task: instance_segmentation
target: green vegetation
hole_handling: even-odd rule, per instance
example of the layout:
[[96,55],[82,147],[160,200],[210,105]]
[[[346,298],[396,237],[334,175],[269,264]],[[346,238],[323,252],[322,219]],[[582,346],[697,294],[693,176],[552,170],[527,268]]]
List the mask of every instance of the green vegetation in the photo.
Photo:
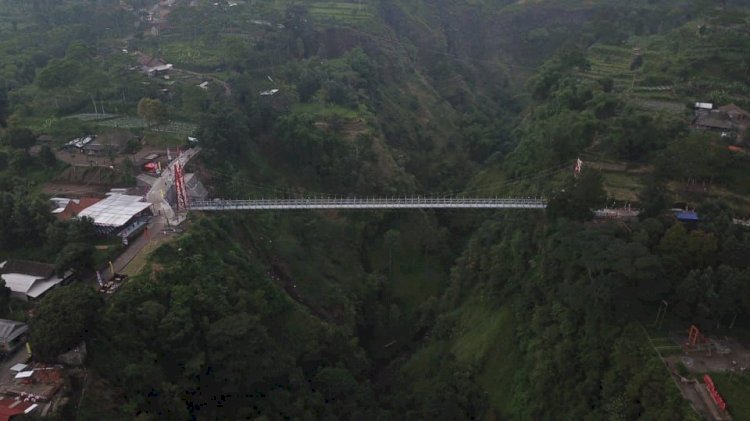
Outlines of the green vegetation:
[[747,400],[747,396],[750,395],[750,383],[748,378],[744,376],[733,375],[728,373],[710,373],[719,392],[728,404],[728,409],[731,415],[736,419],[743,419],[750,416],[750,405]]
[[157,99],[143,98],[138,103],[138,115],[144,119],[148,125],[150,127],[157,124],[164,124],[167,119],[167,110],[164,104]]
[[36,313],[32,321],[30,343],[35,357],[43,361],[54,361],[58,354],[63,353],[90,338],[97,323],[99,309],[103,304],[102,299],[98,293],[90,287],[82,285],[77,285],[55,289],[45,296],[36,308]]
[[[0,3],[0,215],[0,255],[55,262],[58,274],[72,269],[84,275],[121,247],[97,236],[90,221],[54,222],[40,185],[66,170],[55,158],[54,149],[72,137],[117,128],[139,140],[128,145],[129,155],[142,144],[160,148],[185,145],[187,135],[197,137],[203,149],[194,168],[215,198],[355,196],[544,196],[550,200],[547,212],[448,211],[191,214],[182,235],[138,255],[130,280],[104,303],[89,285],[62,286],[34,306],[31,344],[36,356],[47,361],[85,339],[90,349],[90,382],[77,410],[80,419],[605,419],[695,419],[640,327],[665,299],[675,324],[745,328],[750,310],[750,234],[731,219],[746,215],[748,158],[736,140],[690,129],[689,104],[699,100],[748,106],[746,6],[708,1],[397,1],[196,1],[155,8],[147,1],[33,1]],[[643,208],[639,221],[592,223],[593,210],[613,203]],[[717,382],[739,419],[748,394],[745,377],[730,382],[719,374]],[[699,211],[701,223],[683,226],[667,210],[679,202]],[[169,74],[144,75],[141,63],[159,58],[175,65]],[[103,171],[110,181],[132,180],[132,173],[89,168],[62,178]],[[580,175],[571,174],[578,157],[585,161]],[[52,143],[41,145],[40,134],[52,135]],[[0,288],[0,306],[5,312],[6,293]],[[27,309],[12,305],[9,315]]]

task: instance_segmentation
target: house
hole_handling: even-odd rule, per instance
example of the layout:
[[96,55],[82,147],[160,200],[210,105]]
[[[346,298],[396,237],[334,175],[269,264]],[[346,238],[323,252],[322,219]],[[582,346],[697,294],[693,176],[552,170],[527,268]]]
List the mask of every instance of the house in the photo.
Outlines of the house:
[[138,62],[140,66],[148,68],[160,66],[167,64],[160,59],[153,57],[149,55],[143,54],[138,57]]
[[26,342],[28,331],[29,330],[27,324],[16,321],[4,319],[0,319],[0,351],[7,353],[13,352],[15,350],[24,343]]
[[96,137],[95,135],[90,135],[81,137],[72,140],[63,145],[63,148],[69,150],[77,150],[83,152],[84,150],[83,148],[90,143],[93,142]]
[[113,156],[121,153],[126,147],[131,140],[137,140],[137,137],[125,130],[111,130],[94,137],[94,140],[89,142],[82,146],[82,151],[89,155],[106,155]]
[[694,121],[694,126],[700,129],[707,130],[722,131],[722,132],[734,130],[735,126],[727,114],[713,109],[711,112],[698,114]]
[[633,209],[629,207],[613,208],[606,208],[598,209],[594,211],[594,219],[619,220],[637,220],[640,211],[636,209]]
[[694,211],[685,210],[683,211],[679,211],[675,213],[675,216],[678,221],[685,222],[697,222],[700,220],[697,213]]
[[738,125],[747,125],[750,121],[750,113],[749,113],[736,105],[732,103],[731,104],[725,105],[718,108],[718,112],[719,111],[727,115],[731,121]]
[[260,95],[263,96],[272,96],[276,95],[279,91],[279,89],[275,88],[273,89],[272,89],[260,92]]
[[702,103],[697,103],[695,117],[693,123],[694,127],[701,130],[705,130],[721,132],[723,137],[733,137],[739,141],[745,140],[745,135],[750,124],[750,114],[746,111],[734,104],[730,104],[719,107],[716,109],[709,109],[698,105]]
[[51,289],[72,279],[72,272],[67,273],[61,277],[54,274],[54,265],[37,262],[13,259],[10,259],[0,263],[0,277],[4,280],[6,285],[11,291],[11,297],[27,301],[37,299]]
[[22,416],[33,412],[38,408],[39,404],[29,400],[29,401],[7,396],[0,396],[0,421],[8,421],[21,418]]
[[101,198],[95,197],[83,197],[79,199],[61,198],[51,198],[50,200],[55,206],[52,212],[56,219],[62,221],[66,221],[78,216],[79,213],[85,209],[102,200]]
[[140,72],[150,77],[156,76],[167,72],[173,68],[173,65],[167,63],[160,59],[144,54],[139,57],[138,62],[140,66]]
[[88,144],[83,147],[83,152],[87,155],[106,155],[108,150],[106,146],[97,142],[93,142]]

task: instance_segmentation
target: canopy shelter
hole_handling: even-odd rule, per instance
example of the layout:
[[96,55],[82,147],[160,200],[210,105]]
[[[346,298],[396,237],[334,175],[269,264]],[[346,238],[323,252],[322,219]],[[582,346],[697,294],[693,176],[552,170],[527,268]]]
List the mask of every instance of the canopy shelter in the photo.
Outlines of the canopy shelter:
[[142,201],[143,197],[121,194],[113,194],[78,213],[78,217],[89,217],[93,219],[95,225],[103,231],[111,232],[125,226],[134,218],[141,215],[150,207],[150,203]]

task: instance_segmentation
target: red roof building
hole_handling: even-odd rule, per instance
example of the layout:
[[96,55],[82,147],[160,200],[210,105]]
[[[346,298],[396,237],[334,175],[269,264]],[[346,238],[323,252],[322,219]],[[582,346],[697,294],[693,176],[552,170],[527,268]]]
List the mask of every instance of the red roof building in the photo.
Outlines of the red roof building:
[[74,200],[70,200],[63,210],[61,212],[55,213],[56,218],[61,221],[66,221],[71,219],[77,216],[80,212],[89,207],[97,203],[102,200],[101,198],[91,197],[84,197],[79,199]]
[[18,400],[5,396],[0,396],[0,421],[9,421],[18,415],[27,414],[35,410],[39,406],[35,403],[30,401]]

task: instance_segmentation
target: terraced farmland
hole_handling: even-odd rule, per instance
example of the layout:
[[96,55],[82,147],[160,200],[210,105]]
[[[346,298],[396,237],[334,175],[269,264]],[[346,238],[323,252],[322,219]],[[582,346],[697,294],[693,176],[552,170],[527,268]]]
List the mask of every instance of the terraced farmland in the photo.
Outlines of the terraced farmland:
[[[125,129],[144,129],[148,127],[146,123],[142,118],[124,115],[104,114],[84,114],[69,115],[67,118],[75,118],[83,121],[96,122],[97,125],[103,127],[111,127]],[[197,124],[187,122],[171,121],[162,125],[151,127],[150,131],[168,133],[184,136],[193,135],[197,128]]]
[[630,70],[630,66],[633,55],[632,49],[620,47],[596,44],[589,49],[588,59],[591,66],[589,70],[581,74],[585,79],[598,80],[608,78],[613,79],[616,90],[622,90],[629,89],[632,85],[636,72]]
[[[371,6],[363,0],[356,1],[313,1],[305,2],[305,5],[315,21],[329,24],[333,23],[342,24],[360,24],[370,20],[374,12]],[[287,1],[280,1],[276,3],[279,8],[284,9],[293,2]]]
[[636,52],[632,48],[597,44],[589,48],[588,55],[590,69],[580,73],[581,77],[587,80],[598,80],[609,78],[613,80],[615,90],[621,92],[627,92],[630,98],[636,103],[645,108],[678,113],[684,111],[684,100],[675,93],[678,88],[671,79],[655,77],[661,73],[657,70],[665,60],[662,50],[644,50],[640,52],[643,58],[643,67],[633,70],[629,69]]

